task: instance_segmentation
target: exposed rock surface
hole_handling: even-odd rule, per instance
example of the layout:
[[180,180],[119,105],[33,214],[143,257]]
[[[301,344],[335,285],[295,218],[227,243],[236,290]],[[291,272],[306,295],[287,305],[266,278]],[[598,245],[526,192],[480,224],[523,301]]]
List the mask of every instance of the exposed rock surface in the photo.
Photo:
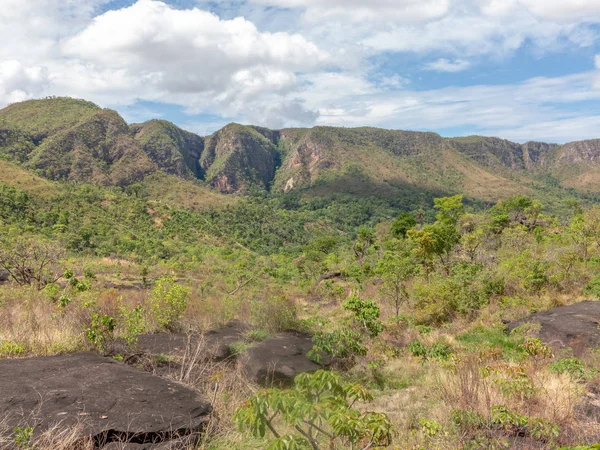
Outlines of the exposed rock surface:
[[[178,383],[157,377],[114,360],[89,353],[76,354],[0,361],[0,415],[6,415],[11,429],[17,426],[32,426],[37,434],[58,424],[62,427],[78,425],[82,427],[82,436],[92,436],[99,449],[113,441],[127,441],[133,444],[145,444],[137,448],[153,448],[149,444],[165,443],[179,436],[200,431],[206,423],[211,406],[194,391]],[[111,444],[113,449],[118,444]]]
[[296,332],[286,332],[266,340],[247,350],[240,359],[244,373],[253,381],[260,384],[289,384],[299,373],[314,372],[322,368],[322,367],[309,359],[306,355],[312,348],[313,344],[310,335]]
[[231,356],[230,345],[243,339],[248,326],[239,322],[233,322],[227,326],[221,329],[207,331],[203,336],[198,334],[179,334],[163,333],[143,335],[138,338],[138,349],[145,353],[156,355],[183,356],[188,348],[192,351],[195,351],[198,345],[204,346],[204,353],[211,358],[218,360],[222,360]]
[[600,346],[600,301],[585,301],[576,304],[554,308],[546,311],[536,313],[524,319],[507,324],[510,331],[527,322],[539,323],[542,327],[536,336],[556,350],[570,347],[576,356],[580,355],[587,349]]

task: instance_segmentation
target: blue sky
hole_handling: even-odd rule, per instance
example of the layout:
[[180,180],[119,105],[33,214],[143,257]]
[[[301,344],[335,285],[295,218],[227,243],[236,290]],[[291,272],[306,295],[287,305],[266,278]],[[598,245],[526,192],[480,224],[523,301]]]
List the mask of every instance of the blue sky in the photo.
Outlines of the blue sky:
[[497,136],[516,141],[538,140],[560,142],[600,137],[600,0],[285,0],[3,0],[0,28],[0,105],[50,95],[65,95],[92,100],[102,106],[118,110],[130,123],[161,117],[200,134],[209,134],[230,121],[273,127],[361,126],[434,131],[446,136],[477,134]]

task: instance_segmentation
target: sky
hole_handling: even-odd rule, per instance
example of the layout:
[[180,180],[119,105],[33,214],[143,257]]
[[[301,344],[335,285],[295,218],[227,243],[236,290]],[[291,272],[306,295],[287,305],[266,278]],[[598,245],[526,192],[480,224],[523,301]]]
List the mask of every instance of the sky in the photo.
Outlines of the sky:
[[51,96],[68,96],[90,100],[103,107],[116,109],[130,124],[158,117],[205,136],[232,121],[275,128],[326,125],[350,127],[364,126],[438,132],[444,136],[489,135],[521,142],[530,140],[564,142],[600,137],[600,0],[111,0],[0,0],[0,107],[23,100]]

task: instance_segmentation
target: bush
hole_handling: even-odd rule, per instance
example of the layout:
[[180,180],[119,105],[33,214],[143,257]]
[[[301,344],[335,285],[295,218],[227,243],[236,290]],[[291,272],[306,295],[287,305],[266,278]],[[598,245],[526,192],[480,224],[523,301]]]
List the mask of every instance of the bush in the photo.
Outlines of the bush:
[[416,357],[420,357],[424,360],[431,359],[448,360],[451,356],[453,352],[452,346],[446,342],[441,340],[438,340],[429,347],[419,341],[412,341],[409,345],[409,351]]
[[[373,412],[364,412],[353,407],[356,402],[371,401],[372,397],[368,390],[361,385],[345,383],[338,374],[327,371],[318,371],[313,374],[302,374],[296,377],[294,387],[288,390],[272,389],[259,391],[236,411],[232,419],[241,431],[249,430],[255,437],[264,437],[269,433],[272,437],[266,448],[276,450],[311,448],[315,450],[329,448],[372,448],[392,445],[391,423],[385,414]],[[321,441],[320,436],[327,436],[326,440]],[[283,434],[288,431],[294,434]],[[282,423],[289,425],[282,427]]]
[[566,373],[576,380],[583,380],[594,377],[597,371],[594,369],[587,369],[582,361],[577,358],[567,358],[562,360],[554,361],[548,365],[549,370],[555,373],[562,374]]
[[158,279],[155,286],[150,295],[150,307],[153,315],[159,326],[168,330],[174,330],[177,326],[178,322],[183,316],[187,308],[187,303],[190,295],[190,291],[187,287],[179,285],[175,277],[169,276]]
[[596,274],[585,286],[584,289],[584,293],[593,297],[597,299],[600,299],[600,274]]
[[292,300],[284,296],[273,296],[257,300],[253,300],[251,304],[251,320],[254,326],[272,333],[284,331],[293,330],[298,327],[297,312],[296,307]]
[[355,320],[360,323],[364,329],[371,337],[375,337],[383,331],[383,325],[379,319],[380,315],[380,309],[376,303],[371,300],[364,300],[357,297],[349,297],[343,304],[343,308],[353,312]]

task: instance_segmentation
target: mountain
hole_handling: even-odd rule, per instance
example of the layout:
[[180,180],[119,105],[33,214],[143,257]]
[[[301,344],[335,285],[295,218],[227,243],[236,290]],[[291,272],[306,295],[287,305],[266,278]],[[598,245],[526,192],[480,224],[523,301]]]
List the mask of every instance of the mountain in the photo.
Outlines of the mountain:
[[409,195],[413,197],[463,193],[474,199],[493,201],[512,195],[544,190],[551,183],[555,189],[569,188],[581,192],[600,193],[600,140],[574,142],[563,145],[534,142],[520,144],[498,138],[477,136],[445,138],[433,133],[361,128],[316,127],[308,129],[289,129],[275,130],[232,123],[207,137],[198,136],[164,120],[154,120],[129,126],[115,111],[103,109],[88,101],[65,98],[50,98],[13,104],[0,111],[0,158],[20,165],[47,179],[126,186],[154,174],[162,173],[225,193],[246,193],[257,189],[278,192],[301,192],[305,195],[319,197],[338,193],[364,197],[392,198]]
[[131,125],[130,130],[135,140],[154,163],[166,173],[188,178],[203,178],[203,171],[200,165],[200,158],[204,149],[204,139],[196,134],[183,130],[171,123],[163,120],[151,120],[144,123]]

